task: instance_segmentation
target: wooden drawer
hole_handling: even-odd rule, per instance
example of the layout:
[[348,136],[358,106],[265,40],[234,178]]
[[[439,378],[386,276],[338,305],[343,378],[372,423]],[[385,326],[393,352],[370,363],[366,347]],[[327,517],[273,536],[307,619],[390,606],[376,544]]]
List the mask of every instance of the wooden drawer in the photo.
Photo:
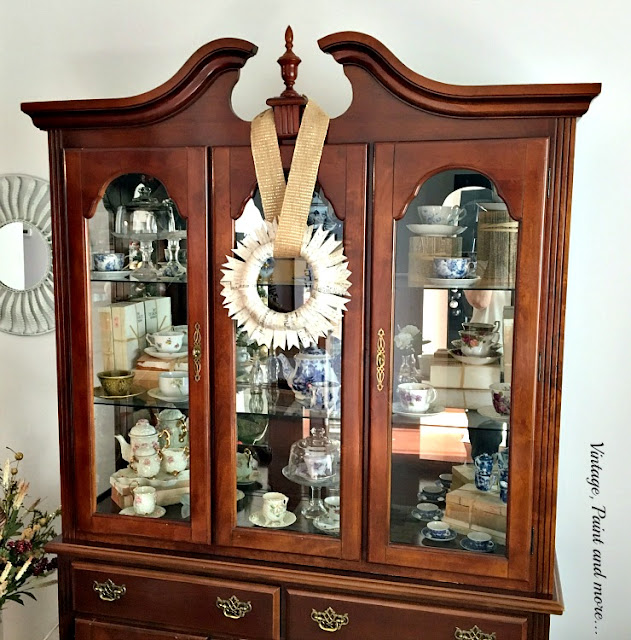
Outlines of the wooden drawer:
[[90,620],[76,620],[75,627],[75,640],[208,640],[208,636],[193,635],[143,629],[132,627],[125,625],[104,623]]
[[[470,632],[476,625],[484,635],[469,634],[461,637],[479,640],[527,640],[527,618],[478,613],[460,610],[399,603],[383,600],[359,598],[294,590],[288,590],[287,605],[287,640],[320,640],[331,637],[333,631],[335,640],[356,640],[368,638],[406,640],[454,640],[457,629]],[[319,613],[323,618],[324,631],[314,619]]]
[[[132,622],[136,621],[158,627],[162,626],[193,631],[199,635],[227,635],[255,640],[278,640],[280,636],[280,589],[276,587],[218,580],[186,575],[176,575],[144,570],[73,563],[73,608],[76,613],[93,615],[100,618],[109,617]],[[101,586],[102,594],[96,593],[96,583]],[[109,586],[108,580],[121,589]]]

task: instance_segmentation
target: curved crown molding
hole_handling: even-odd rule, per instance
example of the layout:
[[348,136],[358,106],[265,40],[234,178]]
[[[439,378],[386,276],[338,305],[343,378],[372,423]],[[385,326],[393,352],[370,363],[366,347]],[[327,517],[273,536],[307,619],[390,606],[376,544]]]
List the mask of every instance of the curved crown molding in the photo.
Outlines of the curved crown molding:
[[355,65],[365,70],[387,89],[412,106],[441,115],[462,117],[567,116],[579,116],[586,112],[592,99],[600,93],[601,84],[551,84],[468,86],[451,85],[429,79],[409,69],[381,43],[368,35],[355,32],[340,32],[321,38],[318,42],[321,50],[332,55],[338,63],[345,65]]
[[201,93],[223,73],[240,70],[249,58],[256,54],[258,48],[248,41],[232,38],[225,38],[213,41],[203,46],[194,53],[174,76],[158,87],[145,93],[121,99],[102,99],[23,103],[20,108],[32,118],[37,127],[45,130],[59,128],[91,128],[113,126],[132,126],[152,124],[169,117],[180,111],[197,99]]

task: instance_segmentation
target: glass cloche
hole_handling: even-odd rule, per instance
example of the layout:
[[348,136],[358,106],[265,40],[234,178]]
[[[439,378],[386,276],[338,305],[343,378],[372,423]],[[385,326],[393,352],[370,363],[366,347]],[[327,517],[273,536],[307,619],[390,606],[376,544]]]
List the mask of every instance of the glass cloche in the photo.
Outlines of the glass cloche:
[[302,515],[308,518],[314,518],[327,513],[321,498],[321,488],[335,485],[339,483],[340,464],[340,441],[328,438],[324,426],[313,426],[311,430],[311,435],[296,442],[291,446],[288,465],[283,469],[283,474],[290,480],[298,484],[311,487],[311,497],[308,505],[302,511]]

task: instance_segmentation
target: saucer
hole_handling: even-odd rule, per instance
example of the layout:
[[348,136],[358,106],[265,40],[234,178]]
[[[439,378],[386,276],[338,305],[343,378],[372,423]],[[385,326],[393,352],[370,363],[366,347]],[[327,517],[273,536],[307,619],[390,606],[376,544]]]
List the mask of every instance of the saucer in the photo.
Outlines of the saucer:
[[94,390],[94,396],[103,399],[115,400],[120,399],[124,399],[134,397],[140,395],[146,391],[145,388],[138,385],[132,385],[131,392],[130,394],[118,396],[106,395],[102,387],[96,387]]
[[237,488],[236,495],[236,500],[237,502],[241,500],[245,497],[245,493],[242,491],[238,489]]
[[90,280],[125,280],[130,274],[130,270],[116,271],[94,271],[94,270],[90,272]]
[[406,226],[411,232],[418,235],[439,236],[445,237],[456,236],[464,232],[468,227],[461,227],[453,225],[429,224],[410,224]]
[[254,513],[249,516],[249,521],[255,525],[266,528],[283,528],[291,525],[296,522],[296,516],[294,513],[286,511],[282,521],[270,523],[264,518],[263,513],[260,511]]
[[423,528],[421,533],[425,538],[434,542],[448,542],[453,540],[457,537],[457,533],[451,529],[449,530],[450,534],[449,536],[441,538],[436,538],[431,535],[429,527]]
[[495,543],[491,540],[486,548],[482,549],[474,547],[472,542],[466,537],[461,540],[460,544],[462,548],[468,551],[483,553],[489,553],[493,551],[495,547]]
[[477,409],[477,411],[481,416],[494,419],[499,421],[510,422],[510,415],[505,415],[497,413],[492,405],[488,406],[484,406]]
[[156,505],[155,509],[152,513],[144,515],[145,514],[137,514],[133,507],[128,507],[123,509],[118,513],[121,515],[128,515],[146,518],[159,518],[165,515],[166,511],[164,507]]
[[431,497],[426,495],[421,492],[420,491],[417,495],[417,499],[421,502],[425,502],[426,501],[431,503],[440,502],[444,502],[445,500],[444,496],[439,496]]
[[154,388],[147,391],[148,395],[155,399],[175,403],[187,402],[189,399],[189,395],[177,396],[168,396],[164,395],[160,392],[159,388]]
[[251,477],[250,479],[237,480],[237,486],[246,487],[250,486],[256,483],[258,481],[257,480]]
[[422,512],[415,508],[411,512],[412,517],[416,519],[421,521],[428,522],[434,520],[440,520],[443,515],[443,510],[438,509],[432,513],[436,514],[428,517],[428,514]]
[[165,360],[179,359],[180,358],[187,357],[188,351],[186,348],[177,352],[171,353],[165,352],[161,352],[154,347],[151,346],[144,349],[145,353],[153,357]]
[[328,533],[339,533],[340,529],[339,525],[339,521],[336,523],[329,520],[318,515],[313,521],[314,527],[321,531]]
[[420,418],[438,415],[446,409],[442,406],[438,405],[430,405],[429,409],[425,412],[417,412],[411,411],[407,409],[399,402],[395,402],[393,405],[393,413],[404,416],[409,417]]
[[451,356],[458,361],[470,365],[484,365],[492,363],[496,361],[499,357],[499,355],[483,356],[468,356],[464,355],[460,349],[450,349],[448,351]]
[[468,288],[474,285],[480,280],[480,275],[475,277],[465,278],[427,278],[426,281],[429,285],[440,288],[452,288],[457,289]]

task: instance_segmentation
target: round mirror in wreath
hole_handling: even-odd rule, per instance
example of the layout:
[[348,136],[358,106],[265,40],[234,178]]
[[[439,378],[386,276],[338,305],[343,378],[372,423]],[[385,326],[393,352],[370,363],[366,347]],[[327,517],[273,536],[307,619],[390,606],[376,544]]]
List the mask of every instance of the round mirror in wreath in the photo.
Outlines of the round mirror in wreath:
[[24,336],[45,334],[54,330],[54,309],[52,263],[51,222],[49,183],[45,180],[25,175],[11,174],[0,176],[0,331]]

